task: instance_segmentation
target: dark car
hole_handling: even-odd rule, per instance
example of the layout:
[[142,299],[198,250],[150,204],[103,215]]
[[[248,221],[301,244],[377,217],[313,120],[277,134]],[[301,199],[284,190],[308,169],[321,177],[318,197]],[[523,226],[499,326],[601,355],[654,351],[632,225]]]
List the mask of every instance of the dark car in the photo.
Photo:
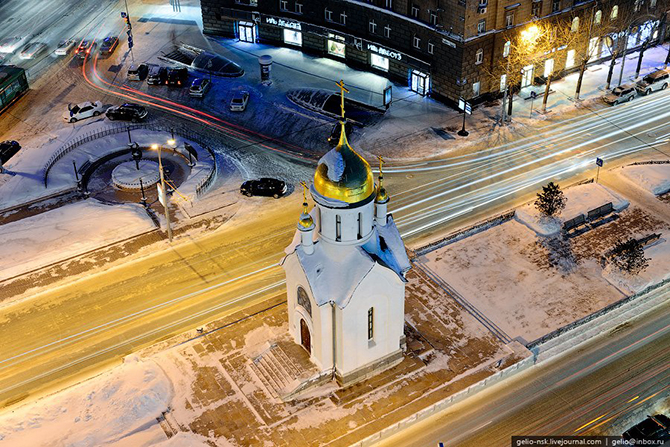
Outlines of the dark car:
[[131,65],[127,73],[127,79],[130,81],[140,81],[144,80],[147,76],[149,72],[149,67],[143,63],[138,65]]
[[94,51],[97,45],[95,42],[87,40],[83,40],[80,44],[75,52],[76,56],[80,59],[85,59],[90,53]]
[[[636,440],[640,441],[644,440],[648,441],[651,440],[666,441],[670,440],[670,418],[662,414],[657,414],[646,418],[646,419],[624,432],[623,437],[626,440]],[[650,444],[639,442],[630,445],[640,446]]]
[[176,86],[180,87],[185,85],[188,78],[188,72],[187,68],[183,67],[177,68],[169,68],[167,71],[167,84],[170,86]]
[[113,120],[123,120],[136,122],[142,120],[148,115],[148,111],[143,107],[137,104],[131,103],[127,103],[119,106],[114,106],[107,109],[106,114],[108,119]]
[[286,183],[280,180],[269,178],[263,178],[256,180],[252,180],[246,181],[241,185],[240,192],[249,197],[253,195],[262,196],[271,196],[275,198],[279,198],[286,193],[287,189]]
[[166,80],[167,72],[166,68],[161,66],[152,66],[149,71],[147,78],[147,84],[154,85],[159,85],[164,84]]
[[21,148],[20,144],[16,141],[7,140],[7,141],[0,142],[0,165],[5,163],[18,152]]
[[100,48],[100,55],[111,55],[117,47],[119,41],[118,37],[114,36],[111,36],[104,38]]

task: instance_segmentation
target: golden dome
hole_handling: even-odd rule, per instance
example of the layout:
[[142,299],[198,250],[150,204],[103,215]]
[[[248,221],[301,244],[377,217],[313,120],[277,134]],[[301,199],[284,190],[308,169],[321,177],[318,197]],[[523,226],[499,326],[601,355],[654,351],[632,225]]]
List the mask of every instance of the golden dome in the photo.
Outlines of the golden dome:
[[314,178],[314,188],[322,196],[348,203],[356,203],[368,198],[375,190],[372,171],[369,164],[357,153],[351,147],[347,141],[344,122],[341,122],[340,138],[338,145],[321,158],[317,167]]

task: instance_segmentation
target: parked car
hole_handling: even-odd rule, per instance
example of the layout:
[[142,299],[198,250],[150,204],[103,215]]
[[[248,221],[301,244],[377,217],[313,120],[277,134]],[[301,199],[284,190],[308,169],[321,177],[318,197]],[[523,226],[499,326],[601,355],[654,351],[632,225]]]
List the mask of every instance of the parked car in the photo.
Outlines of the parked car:
[[[652,445],[641,441],[666,441],[670,440],[670,418],[662,414],[656,414],[658,415],[649,416],[644,420],[623,433],[622,437],[626,440],[632,441],[634,446]],[[639,443],[634,441],[640,441]]]
[[60,41],[57,47],[54,51],[54,54],[58,56],[64,56],[69,54],[69,53],[75,45],[77,43],[72,39],[66,39],[68,40],[64,40]]
[[113,106],[107,109],[106,114],[107,118],[111,120],[123,120],[136,122],[144,119],[148,115],[148,111],[143,106],[133,103],[126,103],[119,106]]
[[647,95],[654,91],[665,90],[668,86],[670,82],[670,70],[658,70],[643,77],[643,79],[636,84],[636,89],[640,95]]
[[230,103],[230,111],[245,111],[247,105],[249,100],[249,92],[245,91],[240,91],[235,94],[232,99]]
[[152,85],[160,85],[166,83],[166,76],[167,72],[165,67],[159,66],[152,66],[149,71],[147,78],[147,84]]
[[74,105],[68,104],[68,109],[63,115],[64,120],[68,122],[73,123],[79,120],[87,118],[93,116],[99,116],[103,111],[103,107],[101,102],[97,101],[93,102],[89,101]]
[[256,180],[250,180],[246,181],[241,185],[240,190],[241,193],[249,197],[254,195],[261,196],[270,196],[277,199],[286,193],[287,189],[286,183],[280,180],[269,178],[263,178]]
[[118,45],[119,41],[118,37],[114,36],[110,36],[103,39],[100,49],[100,54],[102,55],[109,56],[114,52]]
[[24,36],[18,36],[8,37],[0,40],[0,53],[4,53],[8,54],[13,53],[23,46],[28,43],[28,42],[32,36],[30,35],[26,35]]
[[33,42],[29,44],[20,52],[19,57],[21,59],[27,60],[28,59],[32,59],[38,56],[44,52],[47,48],[47,44],[40,42]]
[[128,80],[136,81],[140,81],[144,80],[147,76],[149,72],[149,67],[143,63],[138,65],[131,65],[128,70],[127,77]]
[[631,84],[626,84],[615,88],[609,93],[604,96],[603,99],[607,104],[616,105],[628,101],[632,101],[636,94],[635,86]]
[[21,149],[20,144],[16,141],[9,140],[7,141],[0,142],[0,164],[4,164]]
[[189,95],[195,97],[204,97],[207,92],[211,86],[211,83],[209,79],[201,78],[197,78],[193,80],[193,81],[189,90]]
[[178,68],[168,68],[167,73],[167,84],[170,86],[176,86],[180,87],[186,85],[188,77],[188,69],[184,67],[180,67]]
[[78,47],[75,53],[79,59],[85,59],[90,53],[94,51],[97,46],[96,42],[88,40],[83,40]]

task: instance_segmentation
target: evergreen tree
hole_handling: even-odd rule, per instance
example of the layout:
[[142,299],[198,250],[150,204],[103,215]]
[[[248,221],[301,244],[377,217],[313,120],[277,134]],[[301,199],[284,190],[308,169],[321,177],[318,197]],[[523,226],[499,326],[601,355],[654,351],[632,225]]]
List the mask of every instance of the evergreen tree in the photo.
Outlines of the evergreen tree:
[[613,251],[612,263],[621,270],[631,274],[636,275],[645,270],[648,266],[649,258],[645,258],[643,246],[636,239],[632,238],[626,241],[619,241]]
[[546,216],[553,216],[565,208],[567,200],[560,188],[557,184],[551,182],[543,187],[543,191],[537,194],[537,198],[535,204],[536,209]]

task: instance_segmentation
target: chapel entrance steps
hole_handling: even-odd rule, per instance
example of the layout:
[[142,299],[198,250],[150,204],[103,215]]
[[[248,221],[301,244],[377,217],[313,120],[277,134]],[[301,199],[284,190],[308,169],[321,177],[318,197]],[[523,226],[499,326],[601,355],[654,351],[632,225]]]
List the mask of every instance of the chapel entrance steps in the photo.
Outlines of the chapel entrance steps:
[[296,381],[303,371],[293,362],[277,344],[272,344],[270,347],[251,361],[250,366],[253,371],[271,396],[278,399],[289,390],[289,389]]

